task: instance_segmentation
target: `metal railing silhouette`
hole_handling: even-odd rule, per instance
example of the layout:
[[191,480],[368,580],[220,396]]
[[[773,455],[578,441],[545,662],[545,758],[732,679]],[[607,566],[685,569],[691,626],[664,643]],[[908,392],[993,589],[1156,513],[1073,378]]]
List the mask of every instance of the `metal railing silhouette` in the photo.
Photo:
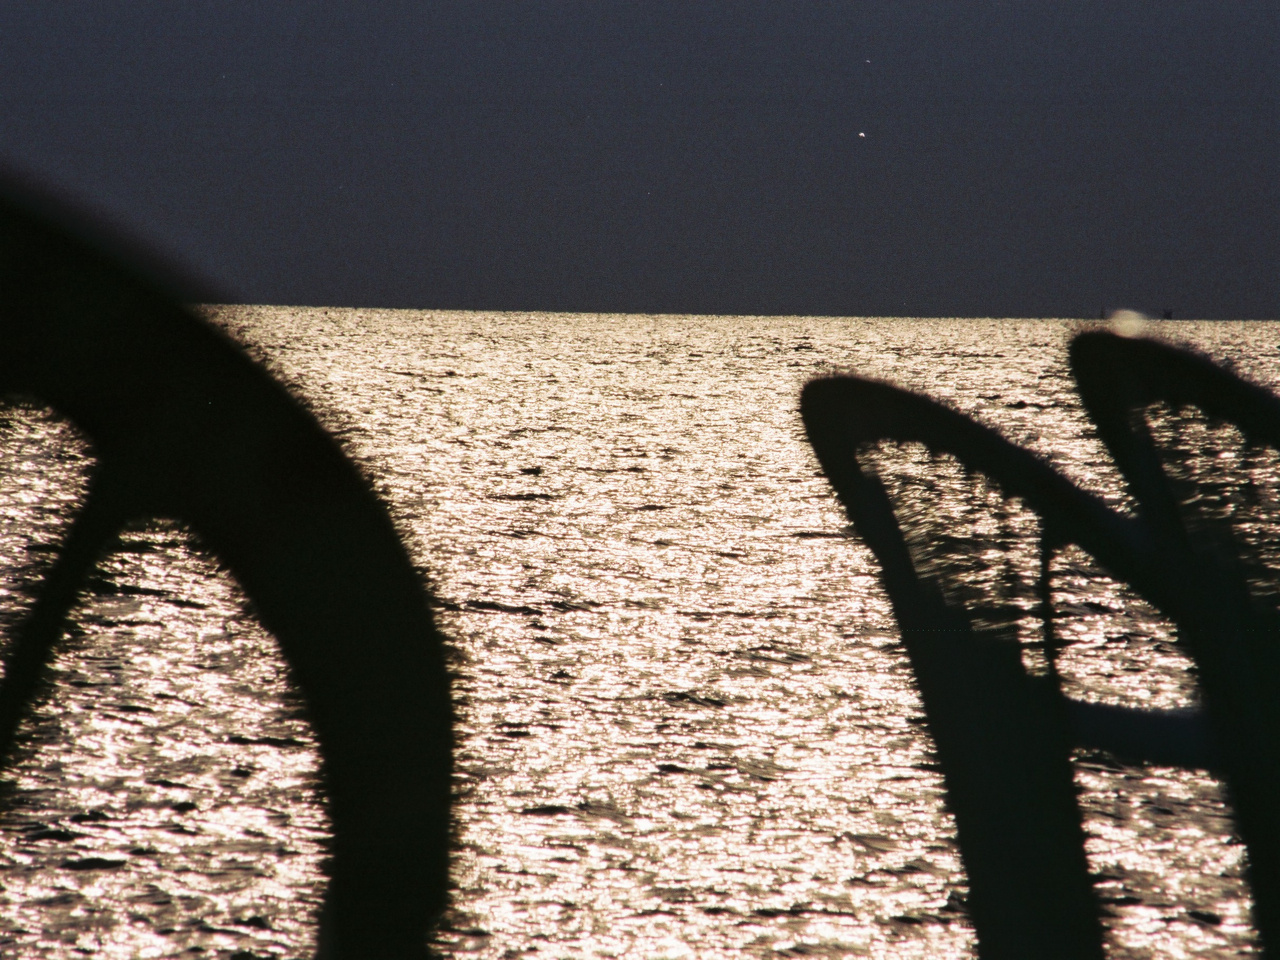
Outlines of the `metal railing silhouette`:
[[1227,785],[1238,829],[1249,850],[1247,875],[1254,898],[1254,920],[1269,951],[1280,949],[1280,615],[1280,455],[1280,398],[1191,351],[1154,340],[1097,331],[1079,335],[1070,346],[1070,362],[1081,398],[1137,502],[1138,513],[1163,552],[1202,578],[1183,635],[1197,668],[1219,764]]
[[182,521],[223,561],[254,603],[262,623],[278,640],[319,742],[322,778],[333,828],[329,881],[320,920],[319,954],[334,957],[423,957],[431,925],[444,906],[447,891],[453,715],[441,639],[434,627],[425,590],[384,508],[361,475],[313,418],[234,344],[122,261],[19,202],[0,200],[0,393],[33,397],[70,419],[89,437],[96,460],[87,498],[39,589],[32,609],[9,642],[0,687],[0,757],[10,757],[19,722],[41,687],[48,661],[84,582],[126,521],[160,516]]
[[[1073,544],[1172,620],[1195,653],[1224,610],[1215,592],[1232,581],[1227,570],[1207,571],[1183,553],[1171,552],[1143,521],[1121,515],[994,431],[930,399],[875,381],[849,376],[811,381],[802,392],[801,410],[810,443],[854,527],[875,555],[914,673],[941,766],[971,892],[969,908],[983,959],[1101,957],[1102,941],[1068,757],[1076,746],[1108,749],[1131,760],[1196,767],[1221,764],[1219,726],[1189,712],[1148,712],[1080,703],[1063,695],[1057,669],[1050,567],[1054,554]],[[1263,943],[1272,942],[1259,912]]]

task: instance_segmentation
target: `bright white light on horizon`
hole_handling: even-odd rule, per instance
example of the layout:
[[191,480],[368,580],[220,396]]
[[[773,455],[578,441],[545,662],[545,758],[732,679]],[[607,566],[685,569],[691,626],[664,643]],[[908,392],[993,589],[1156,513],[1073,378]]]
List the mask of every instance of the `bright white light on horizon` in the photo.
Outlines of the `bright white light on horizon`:
[[1122,336],[1131,337],[1140,335],[1150,318],[1141,312],[1127,309],[1120,309],[1111,312],[1108,317],[1114,332]]

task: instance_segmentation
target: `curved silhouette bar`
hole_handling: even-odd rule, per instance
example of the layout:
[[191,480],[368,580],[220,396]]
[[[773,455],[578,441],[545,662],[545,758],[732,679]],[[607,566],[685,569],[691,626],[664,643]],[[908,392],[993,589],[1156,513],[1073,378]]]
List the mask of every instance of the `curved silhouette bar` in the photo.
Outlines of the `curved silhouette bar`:
[[1246,381],[1192,351],[1151,339],[1127,337],[1104,331],[1092,331],[1075,336],[1070,347],[1071,368],[1084,406],[1138,501],[1139,512],[1152,527],[1173,540],[1184,540],[1183,507],[1171,488],[1154,441],[1144,422],[1134,415],[1143,408],[1161,401],[1176,409],[1189,406],[1197,407],[1209,417],[1233,423],[1249,441],[1280,449],[1280,399],[1264,388]]
[[[1255,900],[1255,921],[1265,942],[1273,951],[1280,942],[1280,621],[1273,596],[1262,596],[1257,589],[1260,575],[1273,586],[1280,571],[1261,569],[1242,554],[1247,539],[1234,529],[1232,516],[1215,516],[1204,509],[1202,492],[1189,483],[1174,484],[1165,470],[1173,453],[1160,447],[1143,410],[1160,401],[1176,410],[1195,406],[1209,417],[1236,425],[1247,442],[1280,449],[1280,399],[1261,387],[1252,384],[1191,351],[1149,339],[1129,338],[1102,331],[1077,335],[1070,348],[1071,365],[1083,403],[1136,498],[1141,517],[1160,538],[1164,550],[1198,571],[1202,586],[1190,598],[1195,607],[1187,618],[1195,627],[1182,632],[1199,670],[1207,710],[1241,834],[1249,848],[1248,876]],[[1238,479],[1243,486],[1258,480],[1245,474]]]
[[[928,398],[879,381],[851,376],[839,376],[812,380],[802,392],[801,409],[808,437],[823,469],[847,509],[880,486],[874,475],[864,472],[857,458],[858,447],[879,441],[918,442],[935,451],[950,454],[971,470],[993,480],[1006,496],[1020,499],[1045,522],[1045,540],[1056,547],[1075,543],[1096,559],[1113,577],[1128,584],[1165,613],[1181,613],[1186,590],[1198,580],[1195,573],[1164,554],[1146,526],[1108,508],[1102,501],[1082,490],[1031,453],[1011,443],[995,431]],[[910,562],[904,547],[900,556],[878,556],[889,579],[901,576],[903,561]],[[886,521],[878,508],[861,520],[850,515],[861,534],[864,521],[876,529]]]
[[8,755],[19,719],[38,689],[47,661],[87,573],[128,518],[162,516],[182,520],[219,556],[255,603],[263,625],[277,637],[317,735],[334,832],[328,889],[321,919],[320,954],[327,957],[424,957],[429,928],[446,903],[450,825],[452,710],[441,639],[433,624],[426,594],[390,520],[360,474],[312,417],[231,341],[111,255],[13,202],[0,200],[0,393],[31,395],[69,417],[91,440],[98,462],[85,511],[76,519],[28,619],[12,642],[0,691],[0,749]]
[[[1130,760],[1204,767],[1217,759],[1203,720],[1195,711],[1140,711],[1073,701],[1061,695],[1051,664],[1049,676],[1033,676],[1024,669],[1018,640],[979,627],[964,604],[945,600],[934,570],[919,567],[889,494],[871,462],[860,462],[861,449],[880,441],[919,442],[993,481],[1005,496],[1019,499],[1042,519],[1044,551],[1075,543],[1092,555],[1110,572],[1167,611],[1187,572],[1164,562],[1144,527],[1112,511],[1032,455],[965,416],[918,395],[879,382],[853,377],[836,377],[811,381],[802,392],[801,411],[812,447],[856,529],[874,552],[915,674],[944,775],[971,890],[970,907],[982,958],[1102,957],[1098,908],[1091,889],[1068,754],[1073,746],[1102,747]],[[1041,581],[1047,576],[1047,553],[1042,553]],[[1047,585],[1042,583],[1042,608],[1048,602]]]
[[1077,746],[1105,750],[1127,762],[1217,770],[1220,764],[1208,723],[1200,709],[1161,710],[1138,710],[1108,705],[1082,702],[1064,698],[1073,743]]

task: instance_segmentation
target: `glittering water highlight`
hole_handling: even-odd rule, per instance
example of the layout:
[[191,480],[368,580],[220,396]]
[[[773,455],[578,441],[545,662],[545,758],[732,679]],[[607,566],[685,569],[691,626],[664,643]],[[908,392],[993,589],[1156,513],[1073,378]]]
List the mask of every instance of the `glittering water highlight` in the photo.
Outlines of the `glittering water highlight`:
[[[796,410],[799,387],[814,375],[848,369],[926,391],[995,426],[1122,508],[1121,484],[1080,412],[1065,364],[1073,322],[515,315],[267,308],[209,311],[315,411],[370,477],[436,592],[452,650],[460,718],[455,905],[438,945],[446,955],[492,957],[970,956],[960,862],[912,684],[870,554],[854,539],[804,440]],[[0,952],[39,957],[304,956],[312,949],[327,826],[312,740],[278,655],[235,585],[183,530],[160,520],[128,530],[91,585],[56,661],[56,685],[33,719],[0,801]],[[1217,782],[1199,772],[1119,765],[1105,755],[1077,756],[1092,861],[1107,906],[1111,957],[1236,956],[1253,950],[1239,847]],[[1079,557],[1063,556],[1055,568],[1064,672],[1074,696],[1171,708],[1195,702],[1190,670],[1161,619]],[[6,625],[13,622],[79,500],[90,453],[69,427],[39,408],[17,406],[0,423],[0,540]],[[1159,323],[1269,385],[1280,325]]]

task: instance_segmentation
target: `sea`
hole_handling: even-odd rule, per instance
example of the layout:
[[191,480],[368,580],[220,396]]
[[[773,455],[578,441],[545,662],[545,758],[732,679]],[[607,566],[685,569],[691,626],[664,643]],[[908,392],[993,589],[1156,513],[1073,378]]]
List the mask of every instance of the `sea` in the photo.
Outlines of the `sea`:
[[[1071,336],[1099,324],[1069,320],[599,315],[214,306],[201,309],[308,406],[370,479],[433,594],[450,649],[458,723],[453,901],[435,949],[454,958],[961,958],[975,955],[963,871],[921,707],[872,556],[850,529],[806,442],[797,409],[800,388],[813,377],[847,371],[924,392],[996,428],[1120,510],[1131,509],[1121,481],[1079,407],[1066,361]],[[0,955],[37,958],[302,958],[313,952],[328,827],[313,739],[279,653],[234,581],[182,526],[162,517],[129,526],[88,585],[54,663],[54,685],[26,724],[19,758],[0,779]],[[1240,845],[1220,783],[1204,772],[1124,764],[1105,754],[1077,753],[1074,763],[1091,864],[1103,903],[1111,958],[1236,957],[1256,954]],[[22,401],[0,414],[0,626],[12,630],[82,498],[93,451],[56,412]],[[1194,675],[1166,622],[1103,578],[1076,590],[1060,668],[1072,695],[1103,702],[1176,708],[1196,703]],[[1196,346],[1255,380],[1280,389],[1280,323],[1163,321],[1145,332]]]

